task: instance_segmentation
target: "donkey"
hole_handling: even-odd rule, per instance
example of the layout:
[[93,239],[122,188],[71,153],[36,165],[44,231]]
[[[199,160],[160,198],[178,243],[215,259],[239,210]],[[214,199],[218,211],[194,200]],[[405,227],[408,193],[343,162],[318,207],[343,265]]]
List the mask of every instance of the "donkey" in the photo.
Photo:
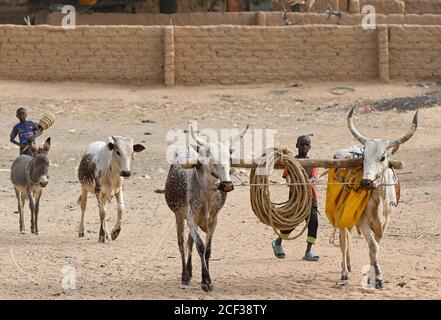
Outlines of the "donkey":
[[20,155],[13,163],[11,169],[11,181],[14,187],[18,204],[20,232],[25,234],[24,213],[24,207],[27,196],[29,201],[29,205],[31,213],[31,232],[37,235],[39,234],[38,223],[39,205],[43,190],[47,186],[49,179],[48,171],[49,169],[49,161],[47,157],[51,144],[51,140],[49,137],[45,142],[42,148],[36,148],[35,144],[31,143],[30,142],[29,147],[32,153],[32,157],[27,155]]

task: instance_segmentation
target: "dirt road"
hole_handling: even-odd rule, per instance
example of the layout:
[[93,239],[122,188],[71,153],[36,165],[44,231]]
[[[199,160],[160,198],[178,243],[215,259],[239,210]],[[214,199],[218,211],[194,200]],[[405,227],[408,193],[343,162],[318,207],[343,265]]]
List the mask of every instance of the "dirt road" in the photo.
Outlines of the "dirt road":
[[[277,130],[276,145],[293,148],[297,135],[314,133],[311,157],[330,158],[336,149],[356,143],[346,126],[346,111],[351,104],[362,101],[419,95],[435,89],[399,83],[385,85],[376,83],[324,83],[282,88],[276,85],[221,87],[176,88],[152,87],[147,88],[64,83],[32,83],[0,81],[0,228],[0,299],[320,299],[441,299],[441,107],[421,109],[420,125],[415,136],[401,147],[396,156],[407,163],[401,175],[402,200],[392,217],[389,229],[381,244],[380,259],[386,283],[385,290],[362,289],[362,268],[369,263],[367,243],[353,231],[353,269],[351,283],[345,287],[337,283],[340,276],[340,251],[337,245],[327,242],[334,231],[324,215],[325,188],[319,185],[319,228],[318,245],[314,248],[321,260],[315,263],[303,261],[306,235],[297,240],[284,243],[287,258],[279,261],[273,254],[270,242],[275,236],[271,228],[260,223],[251,211],[248,187],[238,187],[228,197],[215,234],[210,269],[216,290],[209,295],[200,290],[200,266],[196,257],[193,283],[188,287],[180,287],[181,268],[173,215],[166,205],[163,195],[153,192],[157,188],[163,188],[167,171],[165,134],[171,128],[186,129],[188,120],[197,120],[200,128],[240,128],[249,123],[252,128],[272,128]],[[136,157],[132,179],[125,181],[126,209],[119,238],[107,245],[98,243],[99,217],[95,199],[90,195],[86,216],[86,238],[78,239],[79,208],[76,203],[80,190],[75,173],[86,144],[110,135],[130,135],[148,148]],[[32,235],[29,230],[29,208],[25,210],[26,234],[19,234],[17,206],[8,171],[18,151],[9,141],[9,133],[15,121],[15,109],[22,105],[28,106],[29,119],[38,120],[44,113],[63,111],[54,124],[38,141],[42,143],[47,136],[52,136],[50,183],[44,191],[40,214],[40,236]],[[386,138],[397,138],[406,132],[410,126],[414,111],[401,112],[391,111],[358,113],[355,118],[357,126],[365,135]],[[76,290],[61,289],[67,270],[75,270]],[[352,86],[356,90],[339,96],[329,93],[327,88],[343,85]],[[116,222],[116,205],[111,203],[109,213],[109,226]],[[142,123],[148,119],[154,123]]]

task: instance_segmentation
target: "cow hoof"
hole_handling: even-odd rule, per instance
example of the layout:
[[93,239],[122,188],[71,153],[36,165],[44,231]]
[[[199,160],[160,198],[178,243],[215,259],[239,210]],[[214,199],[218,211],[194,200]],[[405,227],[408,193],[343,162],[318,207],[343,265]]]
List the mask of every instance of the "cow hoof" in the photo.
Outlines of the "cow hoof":
[[384,280],[382,279],[376,279],[375,288],[378,289],[383,289],[384,287]]
[[181,285],[187,286],[191,284],[191,280],[189,279],[182,279],[181,281]]
[[214,287],[212,283],[207,284],[203,283],[201,283],[201,287],[204,292],[210,292],[214,290]]
[[98,241],[100,243],[102,243],[106,244],[110,243],[111,240],[108,238],[100,237]]
[[192,277],[187,273],[182,273],[181,278],[181,284],[184,285],[190,285]]
[[39,235],[39,231],[35,231],[34,235],[35,233],[35,235]]
[[79,237],[82,238],[84,237],[84,232],[79,232]]
[[122,229],[114,229],[111,234],[111,239],[114,240],[117,238],[121,230]]
[[26,230],[25,229],[21,229],[20,232],[21,234],[25,234],[26,232]]

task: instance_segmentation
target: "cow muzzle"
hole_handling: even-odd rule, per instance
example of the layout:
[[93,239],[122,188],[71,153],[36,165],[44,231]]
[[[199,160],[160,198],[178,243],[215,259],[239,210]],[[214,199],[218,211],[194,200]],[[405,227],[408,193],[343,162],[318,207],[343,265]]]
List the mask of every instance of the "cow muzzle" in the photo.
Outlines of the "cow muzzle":
[[369,179],[362,179],[360,183],[360,186],[365,189],[373,189],[374,187],[374,181],[373,181]]
[[226,193],[234,190],[234,187],[232,181],[223,181],[219,184],[218,189],[219,190]]
[[121,177],[128,178],[131,176],[131,171],[121,171],[120,174]]

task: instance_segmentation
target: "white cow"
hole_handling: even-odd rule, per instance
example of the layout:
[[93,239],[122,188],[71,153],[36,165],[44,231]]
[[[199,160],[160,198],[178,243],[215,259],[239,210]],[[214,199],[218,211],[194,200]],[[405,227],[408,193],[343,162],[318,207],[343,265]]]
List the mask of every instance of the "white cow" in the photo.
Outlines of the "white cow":
[[[175,215],[177,232],[178,245],[181,256],[182,269],[181,280],[181,285],[189,285],[192,277],[192,251],[194,242],[200,258],[202,275],[201,288],[206,292],[213,291],[213,286],[209,271],[209,261],[211,254],[212,239],[217,223],[218,214],[225,203],[228,192],[234,191],[234,187],[230,177],[230,166],[232,146],[242,138],[248,129],[248,126],[236,136],[227,142],[219,141],[208,143],[195,136],[193,127],[189,127],[191,135],[198,144],[197,148],[189,147],[185,154],[178,154],[170,167],[165,186],[165,197],[167,204]],[[185,219],[190,231],[188,238],[188,261],[185,261],[184,238]],[[197,159],[197,164],[191,169],[183,169],[180,163],[189,158]],[[198,232],[198,227],[207,234],[205,246]]]
[[[88,192],[95,194],[97,198],[98,202],[101,225],[99,235],[99,242],[106,242],[117,238],[121,230],[121,220],[124,207],[123,193],[122,189],[123,179],[131,177],[131,161],[135,152],[141,152],[146,148],[142,145],[138,144],[134,145],[133,139],[129,137],[114,136],[108,137],[106,142],[98,141],[88,145],[79,166],[78,177],[82,187],[82,194],[77,201],[81,206],[82,214],[79,229],[79,237],[84,237],[84,215],[87,203],[87,196]],[[106,220],[106,203],[111,201],[114,194],[117,202],[117,213],[118,215],[116,224],[110,235],[107,229]]]
[[[378,261],[379,243],[385,233],[392,210],[393,206],[396,206],[399,196],[399,184],[393,171],[390,167],[389,159],[390,155],[396,152],[400,144],[404,143],[411,138],[416,130],[418,123],[418,110],[415,114],[411,128],[407,134],[401,138],[396,140],[369,139],[363,136],[354,126],[352,121],[352,117],[354,110],[354,106],[348,114],[347,119],[349,128],[354,137],[364,146],[363,158],[363,177],[361,181],[361,187],[373,190],[366,207],[361,216],[357,225],[357,230],[361,231],[368,242],[370,255],[370,264],[374,272],[375,289],[383,288],[384,282]],[[350,270],[349,245],[350,235],[349,230],[345,228],[340,228],[340,245],[342,253],[342,267],[341,280],[346,281]],[[373,287],[374,283],[368,283]]]

